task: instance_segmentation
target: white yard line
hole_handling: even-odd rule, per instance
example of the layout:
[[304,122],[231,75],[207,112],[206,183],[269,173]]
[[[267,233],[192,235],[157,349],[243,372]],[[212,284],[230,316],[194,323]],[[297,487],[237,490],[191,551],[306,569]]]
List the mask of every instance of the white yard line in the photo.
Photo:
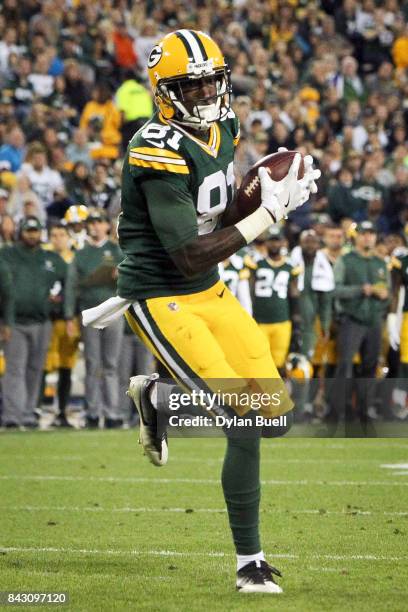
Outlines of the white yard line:
[[[166,508],[144,507],[133,507],[109,508],[98,506],[85,507],[71,506],[29,506],[0,506],[0,510],[16,512],[24,511],[31,512],[83,512],[130,513],[180,513],[184,514],[201,513],[208,513],[215,514],[226,513],[226,508],[192,508],[172,507]],[[273,514],[279,513],[288,514],[299,514],[318,515],[322,516],[327,515],[360,516],[375,516],[379,515],[388,516],[408,516],[408,511],[384,511],[380,512],[355,509],[340,510],[310,509],[291,509],[271,508],[270,510],[262,509],[262,512],[267,512]]]
[[[96,555],[133,556],[183,557],[221,557],[232,558],[233,555],[222,552],[191,552],[160,550],[148,550],[144,551],[134,550],[118,550],[108,549],[104,550],[96,549],[85,549],[46,547],[13,547],[0,546],[0,553],[22,553],[26,552],[31,553],[50,553],[73,554]],[[272,554],[266,553],[268,557],[295,560],[303,558],[324,560],[347,561],[364,561],[403,562],[408,561],[408,556],[398,557],[390,557],[379,555],[342,555],[320,554],[303,555],[295,554]]]
[[[113,476],[109,477],[89,477],[69,476],[47,475],[0,475],[0,480],[42,481],[60,481],[83,482],[119,482],[140,484],[146,483],[150,485],[159,484],[176,484],[178,483],[220,485],[220,481],[216,479],[173,478],[122,477]],[[370,481],[346,480],[265,480],[260,482],[264,485],[289,486],[310,486],[314,485],[319,486],[408,486],[408,481],[378,481],[374,480]],[[400,474],[405,476],[405,472]]]

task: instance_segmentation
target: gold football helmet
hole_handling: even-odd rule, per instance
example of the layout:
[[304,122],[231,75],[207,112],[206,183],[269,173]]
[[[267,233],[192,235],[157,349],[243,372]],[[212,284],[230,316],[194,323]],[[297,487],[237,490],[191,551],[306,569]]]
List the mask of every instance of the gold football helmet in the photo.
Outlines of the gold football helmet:
[[294,379],[300,382],[303,382],[310,379],[313,375],[313,367],[312,365],[305,356],[299,353],[290,353],[287,358],[286,365],[286,373],[289,378]]
[[[182,29],[167,35],[156,44],[150,53],[147,66],[150,81],[156,103],[163,117],[184,126],[199,130],[207,130],[212,123],[225,117],[230,109],[230,97],[231,91],[230,72],[219,47],[209,35],[199,31]],[[185,93],[192,83],[199,80],[215,85],[215,95],[197,99],[192,102],[185,99]]]
[[69,207],[65,213],[64,217],[64,221],[68,224],[77,224],[82,223],[87,220],[88,214],[88,209],[86,206],[78,204],[79,205],[73,205]]

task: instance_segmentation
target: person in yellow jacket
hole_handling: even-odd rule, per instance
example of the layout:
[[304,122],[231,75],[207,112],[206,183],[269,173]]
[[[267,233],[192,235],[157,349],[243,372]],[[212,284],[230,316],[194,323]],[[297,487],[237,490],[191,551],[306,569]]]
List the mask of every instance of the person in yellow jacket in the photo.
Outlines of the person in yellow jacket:
[[84,129],[93,134],[96,140],[99,140],[99,144],[92,149],[90,154],[93,159],[107,158],[116,159],[119,155],[119,147],[121,140],[121,135],[120,131],[121,123],[121,115],[112,98],[112,94],[108,84],[103,82],[96,85],[93,92],[93,99],[86,104],[82,113],[80,120],[80,129]]
[[126,79],[120,86],[116,92],[115,97],[116,104],[122,115],[122,124],[121,128],[122,138],[122,148],[125,150],[130,140],[138,129],[140,128],[153,113],[153,104],[152,97],[149,91],[138,81],[137,76],[131,69],[126,74]]
[[399,68],[406,69],[408,66],[408,25],[406,25],[404,30],[401,33],[401,34],[395,41],[392,48],[392,54],[395,65],[398,70]]

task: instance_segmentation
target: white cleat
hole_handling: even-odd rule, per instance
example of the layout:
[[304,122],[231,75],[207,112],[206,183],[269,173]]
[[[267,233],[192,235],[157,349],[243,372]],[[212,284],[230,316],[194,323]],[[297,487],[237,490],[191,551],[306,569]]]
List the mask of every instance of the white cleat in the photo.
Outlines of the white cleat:
[[237,571],[236,589],[241,593],[258,593],[279,594],[283,592],[282,588],[274,581],[273,574],[277,576],[281,577],[281,573],[277,569],[272,567],[264,561],[253,561]]
[[151,376],[141,375],[131,377],[129,387],[127,394],[134,402],[140,418],[139,442],[143,447],[144,451],[150,462],[156,466],[162,466],[166,464],[168,460],[168,449],[166,428],[158,417],[158,413],[152,404],[149,397],[150,386],[160,377],[156,374],[149,375]]

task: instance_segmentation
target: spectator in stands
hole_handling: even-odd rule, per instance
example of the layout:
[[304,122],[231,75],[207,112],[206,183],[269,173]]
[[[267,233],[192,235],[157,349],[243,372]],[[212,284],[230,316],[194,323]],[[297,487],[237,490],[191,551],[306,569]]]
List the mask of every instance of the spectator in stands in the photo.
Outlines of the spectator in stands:
[[18,127],[12,127],[6,135],[6,143],[0,147],[0,163],[3,168],[5,161],[8,165],[8,169],[12,172],[15,173],[19,171],[23,161],[25,149],[25,139],[22,130]]
[[93,100],[86,104],[81,116],[80,123],[80,128],[86,130],[92,126],[94,141],[96,144],[99,140],[99,145],[92,148],[91,155],[93,159],[102,158],[116,159],[119,154],[119,150],[118,146],[121,141],[120,129],[121,123],[121,116],[113,101],[112,96],[111,89],[108,84],[103,82],[96,85],[93,92]]
[[59,172],[51,169],[47,162],[47,155],[45,146],[38,142],[31,144],[28,148],[26,160],[21,169],[21,175],[26,176],[30,183],[32,189],[38,197],[41,206],[40,215],[44,218],[46,207],[53,202],[55,192],[63,189],[63,180]]
[[68,145],[66,149],[67,156],[72,164],[76,164],[79,162],[81,162],[87,166],[88,168],[92,166],[92,162],[90,154],[91,150],[87,137],[87,131],[79,129],[75,129],[73,132],[72,141]]
[[116,104],[122,115],[121,134],[122,132],[122,148],[124,151],[133,135],[152,114],[153,110],[153,104],[151,94],[140,82],[133,71],[127,71],[125,77],[124,81],[115,94]]

